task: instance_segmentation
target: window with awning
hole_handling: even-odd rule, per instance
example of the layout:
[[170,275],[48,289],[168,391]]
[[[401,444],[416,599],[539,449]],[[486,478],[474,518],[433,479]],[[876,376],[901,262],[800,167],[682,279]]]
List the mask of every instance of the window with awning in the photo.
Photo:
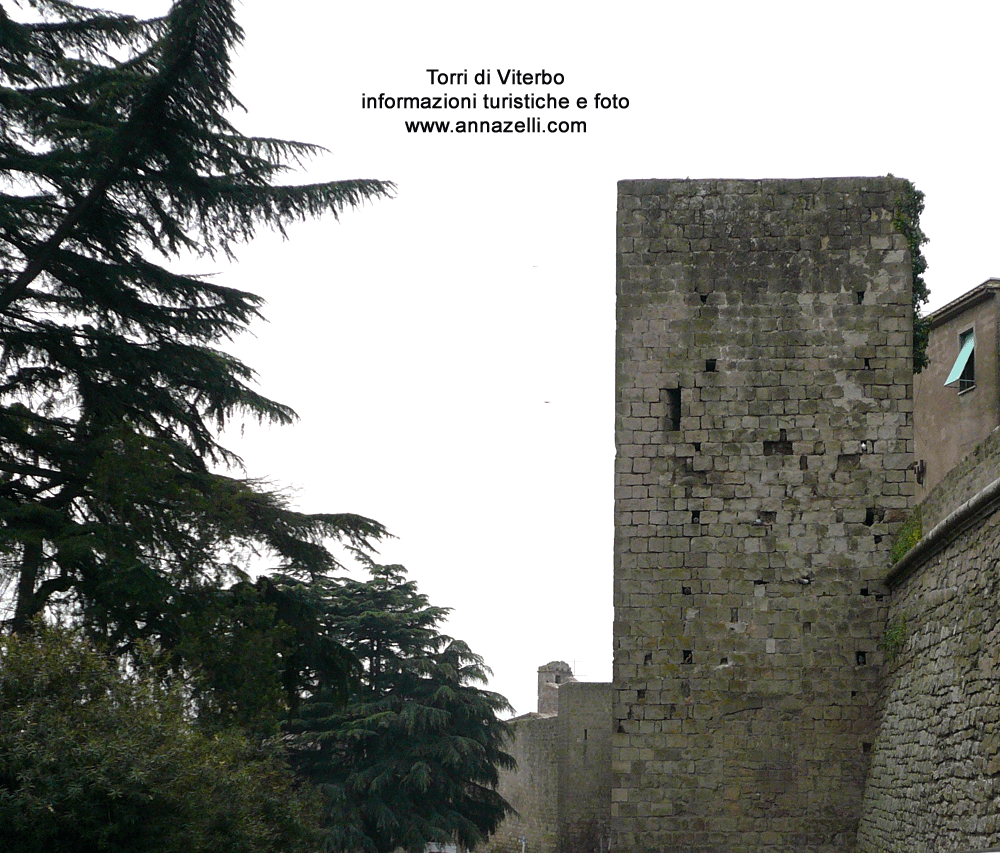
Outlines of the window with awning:
[[974,332],[970,329],[959,336],[959,353],[944,385],[951,385],[957,382],[959,392],[975,387],[975,343]]

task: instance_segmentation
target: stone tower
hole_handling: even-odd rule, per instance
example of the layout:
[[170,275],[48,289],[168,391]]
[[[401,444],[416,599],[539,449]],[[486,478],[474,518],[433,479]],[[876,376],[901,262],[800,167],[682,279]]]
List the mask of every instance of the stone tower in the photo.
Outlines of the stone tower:
[[559,707],[558,690],[562,684],[577,682],[569,664],[563,661],[553,661],[538,668],[538,688],[537,709],[539,714],[558,714]]
[[853,847],[870,748],[886,606],[878,580],[888,564],[891,535],[912,502],[911,264],[905,241],[894,225],[894,210],[910,185],[893,177],[788,181],[622,181],[618,198],[614,727],[612,823],[618,850],[844,853]]

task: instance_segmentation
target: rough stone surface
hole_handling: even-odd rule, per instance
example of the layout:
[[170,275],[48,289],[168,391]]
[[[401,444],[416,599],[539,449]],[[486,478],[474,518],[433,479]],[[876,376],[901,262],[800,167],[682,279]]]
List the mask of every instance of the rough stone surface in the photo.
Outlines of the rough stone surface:
[[881,582],[893,532],[913,503],[910,258],[891,221],[904,182],[889,178],[786,181],[622,181],[618,198],[618,312],[616,417],[614,721],[612,823],[617,850],[843,852],[852,849],[874,728],[882,630],[887,606]]
[[571,668],[568,663],[561,661],[553,661],[538,668],[537,708],[538,714],[559,714],[559,692],[562,685],[576,681]]
[[[479,849],[493,853],[521,853],[524,838],[524,850],[534,853],[597,853],[608,849],[611,777],[611,684],[562,681],[558,689],[558,715],[529,714],[516,719],[514,740],[511,751],[519,764],[516,772],[502,774],[500,792],[519,813],[507,819],[487,845]],[[548,694],[540,677],[539,697],[540,703]],[[560,671],[550,665],[539,669],[539,673]]]
[[[942,550],[927,556],[892,593],[889,626],[899,649],[888,665],[857,847],[859,853],[935,853],[942,850],[980,850],[1000,844],[1000,508],[995,504],[970,523]],[[921,508],[932,517],[943,517],[1000,475],[1000,433],[995,433],[936,486]]]
[[495,853],[521,853],[524,839],[524,849],[544,853],[557,853],[559,817],[558,812],[558,717],[527,714],[515,719],[514,738],[509,751],[518,763],[517,771],[501,771],[499,792],[515,808],[516,814],[505,819],[489,842],[478,849]]
[[610,684],[580,682],[563,686],[559,693],[559,853],[595,853],[608,850],[610,833],[611,747],[612,729]]

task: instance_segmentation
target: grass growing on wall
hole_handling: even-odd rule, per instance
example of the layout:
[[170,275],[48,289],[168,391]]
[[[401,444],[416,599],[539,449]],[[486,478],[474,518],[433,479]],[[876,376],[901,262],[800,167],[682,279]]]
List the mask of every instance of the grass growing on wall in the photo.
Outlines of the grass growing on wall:
[[907,639],[907,625],[905,617],[901,617],[887,624],[883,637],[879,644],[885,654],[886,661],[891,663],[905,647]]
[[913,547],[919,542],[923,535],[921,509],[919,505],[914,509],[898,531],[891,552],[891,564],[896,564]]

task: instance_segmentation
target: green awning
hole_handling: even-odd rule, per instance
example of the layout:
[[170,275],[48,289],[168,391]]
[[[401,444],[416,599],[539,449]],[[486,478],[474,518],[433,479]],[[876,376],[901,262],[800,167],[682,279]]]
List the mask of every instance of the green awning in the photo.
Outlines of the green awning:
[[949,385],[959,380],[974,350],[974,335],[970,333],[964,340],[962,347],[944,385]]

